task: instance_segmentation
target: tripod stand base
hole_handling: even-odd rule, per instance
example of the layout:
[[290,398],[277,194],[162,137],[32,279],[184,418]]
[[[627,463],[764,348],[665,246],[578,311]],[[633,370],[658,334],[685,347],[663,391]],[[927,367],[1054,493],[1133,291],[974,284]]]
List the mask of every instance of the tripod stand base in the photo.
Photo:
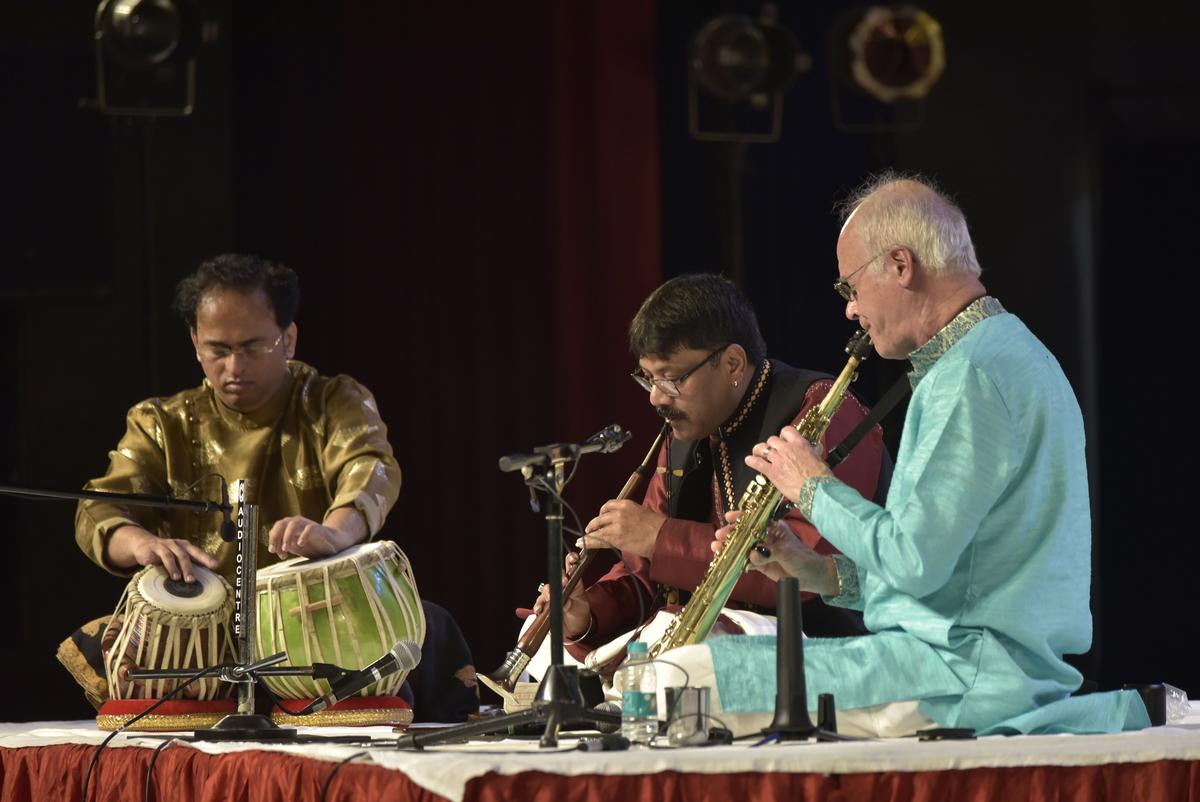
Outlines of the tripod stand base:
[[512,729],[522,728],[534,725],[544,725],[544,731],[539,743],[543,747],[556,747],[559,728],[566,724],[587,723],[602,731],[612,732],[620,727],[620,714],[598,711],[566,702],[535,703],[534,707],[530,710],[454,726],[439,730],[404,734],[397,739],[397,748],[420,750],[428,746],[463,741],[475,737],[507,732]]
[[211,729],[194,731],[192,740],[201,741],[289,741],[297,739],[297,731],[292,728],[280,728],[266,716],[259,714],[231,714],[224,718]]
[[797,740],[818,740],[818,734],[822,731],[814,725],[809,724],[808,726],[777,726],[773,725],[765,728],[761,731],[763,735],[775,736],[780,740],[786,741]]
[[569,665],[550,665],[547,669],[535,695],[535,703],[559,702],[560,701],[582,706],[583,698],[580,686],[579,670],[577,666]]

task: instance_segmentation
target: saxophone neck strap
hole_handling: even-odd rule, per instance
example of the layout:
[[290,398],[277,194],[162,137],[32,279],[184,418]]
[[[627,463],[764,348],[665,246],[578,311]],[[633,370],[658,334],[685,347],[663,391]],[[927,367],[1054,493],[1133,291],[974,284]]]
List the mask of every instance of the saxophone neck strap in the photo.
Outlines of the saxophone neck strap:
[[911,384],[907,375],[903,375],[893,384],[879,401],[853,430],[828,455],[827,463],[830,468],[834,468],[847,457],[853,449],[881,419],[885,417],[899,402],[911,392]]

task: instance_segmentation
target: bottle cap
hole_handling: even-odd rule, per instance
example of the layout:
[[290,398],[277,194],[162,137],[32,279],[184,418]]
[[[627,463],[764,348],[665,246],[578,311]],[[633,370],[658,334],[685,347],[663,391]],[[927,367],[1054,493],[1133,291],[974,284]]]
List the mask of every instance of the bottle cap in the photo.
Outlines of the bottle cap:
[[627,653],[631,655],[640,653],[644,654],[648,652],[648,645],[645,641],[634,640],[627,643]]

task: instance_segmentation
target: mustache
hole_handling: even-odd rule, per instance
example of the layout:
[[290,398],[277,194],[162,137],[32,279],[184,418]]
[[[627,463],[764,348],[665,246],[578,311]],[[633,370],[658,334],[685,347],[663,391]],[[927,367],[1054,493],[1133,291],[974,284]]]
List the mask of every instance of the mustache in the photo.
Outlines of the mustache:
[[687,414],[674,408],[662,406],[656,406],[655,411],[659,416],[668,421],[680,421],[687,420]]

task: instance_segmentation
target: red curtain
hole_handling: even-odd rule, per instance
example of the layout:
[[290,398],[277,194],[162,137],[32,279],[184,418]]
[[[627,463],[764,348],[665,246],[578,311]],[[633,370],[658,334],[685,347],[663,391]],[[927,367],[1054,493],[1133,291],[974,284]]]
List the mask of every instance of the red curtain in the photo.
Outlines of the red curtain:
[[454,612],[485,671],[516,641],[514,607],[530,605],[545,574],[544,521],[532,514],[520,478],[497,471],[498,456],[557,441],[579,441],[610,422],[619,422],[636,433],[628,451],[584,461],[567,496],[584,523],[619,489],[659,427],[645,396],[630,380],[625,330],[642,299],[660,282],[660,239],[655,6],[640,0],[524,3],[395,4],[333,8],[317,21],[235,7],[236,75],[255,76],[238,94],[238,138],[262,158],[239,157],[239,239],[296,267],[305,283],[298,354],[326,373],[349,372],[375,392],[405,477],[400,500],[385,529],[412,558],[421,594]]

